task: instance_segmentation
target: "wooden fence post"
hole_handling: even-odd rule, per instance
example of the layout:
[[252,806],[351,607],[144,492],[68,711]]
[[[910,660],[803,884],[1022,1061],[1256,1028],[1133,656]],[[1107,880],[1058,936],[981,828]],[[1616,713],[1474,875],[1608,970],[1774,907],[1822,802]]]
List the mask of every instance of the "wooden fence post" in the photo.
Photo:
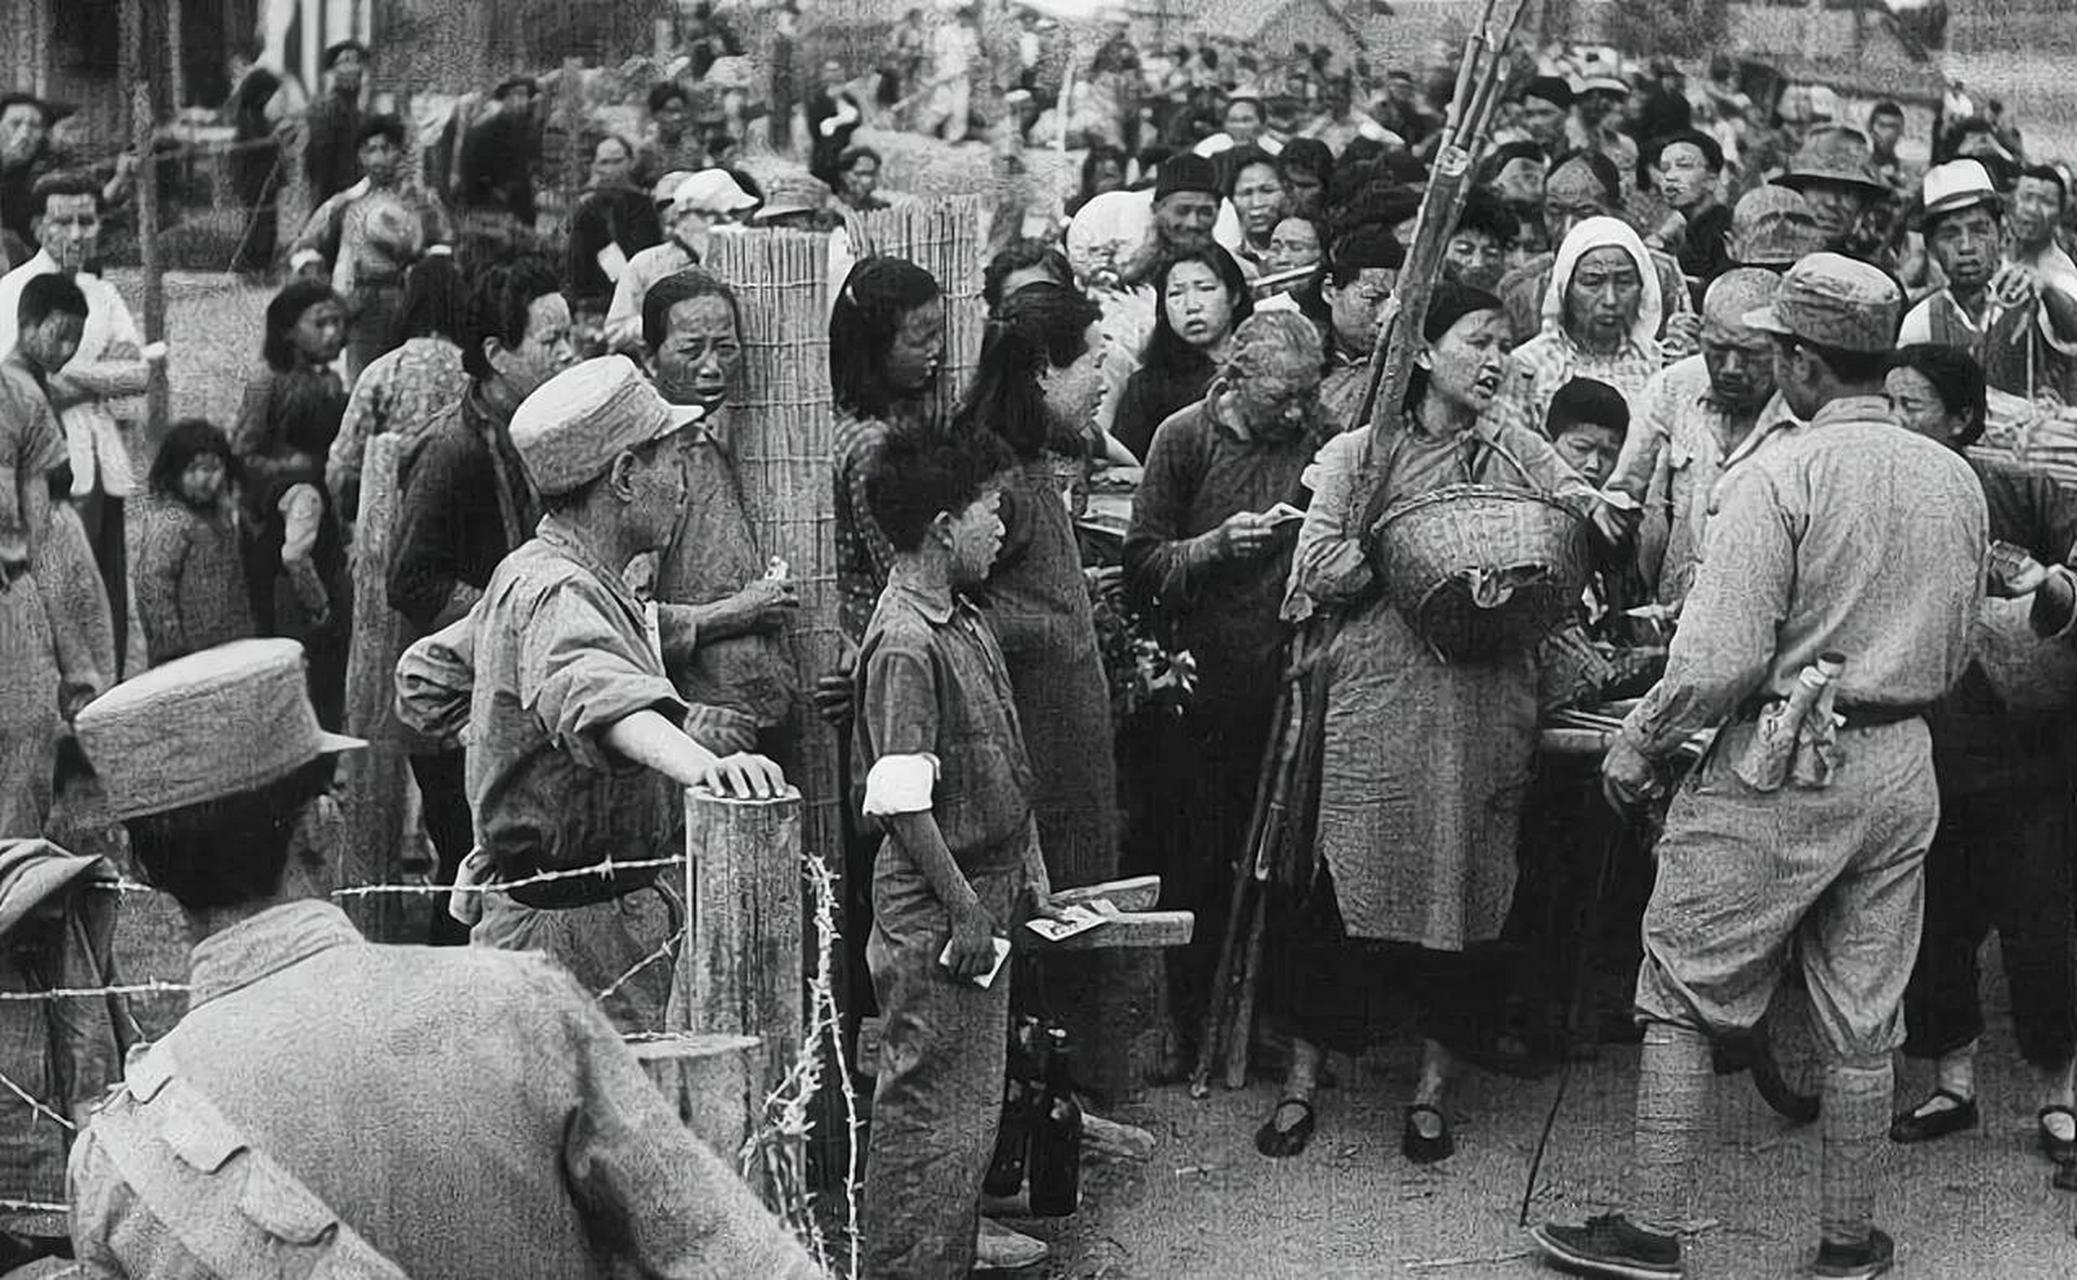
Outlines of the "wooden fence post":
[[673,1005],[682,1004],[689,1031],[754,1036],[762,1042],[752,1054],[743,1107],[751,1133],[763,1116],[765,1100],[795,1063],[807,1026],[803,964],[803,873],[800,792],[790,788],[783,797],[767,801],[732,800],[704,792],[687,792],[687,887],[688,937],[677,972]]
[[[354,592],[346,693],[346,732],[370,741],[369,749],[345,756],[346,884],[395,883],[399,877],[405,822],[408,759],[394,711],[394,669],[406,642],[406,621],[388,603],[386,589],[392,533],[399,501],[398,470],[401,445],[396,436],[379,434],[368,441],[364,457],[358,518],[353,542]],[[373,940],[399,943],[406,918],[415,918],[397,895],[378,894],[362,898],[358,921]]]

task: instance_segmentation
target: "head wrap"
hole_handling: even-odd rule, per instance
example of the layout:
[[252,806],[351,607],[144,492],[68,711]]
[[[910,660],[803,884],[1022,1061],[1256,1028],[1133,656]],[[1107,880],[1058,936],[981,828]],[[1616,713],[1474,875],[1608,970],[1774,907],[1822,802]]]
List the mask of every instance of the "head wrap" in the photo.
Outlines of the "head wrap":
[[1631,340],[1644,351],[1656,351],[1656,336],[1662,320],[1664,306],[1658,269],[1635,230],[1617,218],[1603,216],[1585,219],[1568,234],[1558,248],[1542,308],[1542,332],[1546,334],[1563,329],[1564,303],[1572,278],[1584,256],[1595,249],[1620,248],[1631,258],[1640,275],[1642,290],[1637,314],[1630,331]]

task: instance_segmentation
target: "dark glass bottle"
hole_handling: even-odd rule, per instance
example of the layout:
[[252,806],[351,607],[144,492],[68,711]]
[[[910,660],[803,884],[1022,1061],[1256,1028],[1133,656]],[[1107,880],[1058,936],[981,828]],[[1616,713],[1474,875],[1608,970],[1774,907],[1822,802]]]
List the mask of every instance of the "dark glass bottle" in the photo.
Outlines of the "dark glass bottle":
[[1031,1136],[1029,1208],[1035,1217],[1061,1217],[1073,1214],[1078,1208],[1083,1116],[1072,1089],[1069,1040],[1064,1028],[1048,1026],[1045,1031],[1046,1049],[1044,1083]]
[[1019,1019],[1011,1037],[1004,1076],[1004,1103],[995,1151],[984,1179],[984,1192],[990,1196],[1005,1198],[1016,1196],[1025,1184],[1032,1134],[1043,1090],[1033,1042],[1036,1024],[1031,1018]]

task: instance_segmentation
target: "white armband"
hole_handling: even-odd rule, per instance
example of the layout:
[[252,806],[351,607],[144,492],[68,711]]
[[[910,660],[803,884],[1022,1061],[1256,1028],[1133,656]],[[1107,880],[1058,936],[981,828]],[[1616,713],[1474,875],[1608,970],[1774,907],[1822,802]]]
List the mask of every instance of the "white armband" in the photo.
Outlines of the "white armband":
[[940,760],[931,753],[881,756],[868,772],[862,809],[865,815],[879,817],[926,812],[932,808],[934,785],[940,770]]

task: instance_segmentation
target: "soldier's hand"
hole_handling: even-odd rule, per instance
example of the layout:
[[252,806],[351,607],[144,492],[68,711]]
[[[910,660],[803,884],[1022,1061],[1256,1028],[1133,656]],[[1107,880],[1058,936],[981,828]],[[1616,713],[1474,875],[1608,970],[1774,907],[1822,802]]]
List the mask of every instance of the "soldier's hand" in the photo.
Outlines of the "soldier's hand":
[[737,753],[717,759],[698,778],[696,784],[725,796],[738,799],[768,799],[782,794],[787,784],[778,765],[763,756],[750,753]]
[[1604,797],[1619,814],[1643,805],[1663,792],[1657,766],[1633,747],[1625,737],[1618,736],[1608,749],[1602,768],[1602,784]]

